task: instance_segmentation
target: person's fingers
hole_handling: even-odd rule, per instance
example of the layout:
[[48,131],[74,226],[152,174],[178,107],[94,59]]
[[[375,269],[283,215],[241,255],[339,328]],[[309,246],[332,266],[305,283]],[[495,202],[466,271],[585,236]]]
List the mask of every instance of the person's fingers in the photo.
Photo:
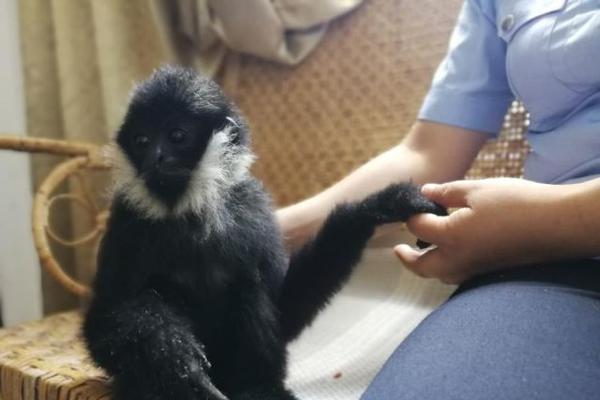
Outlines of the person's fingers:
[[453,270],[452,265],[452,261],[438,248],[434,248],[424,251],[417,251],[406,245],[399,245],[394,248],[395,253],[403,264],[410,270],[416,274],[423,277],[432,277],[437,278],[447,283],[456,283],[463,280],[461,274]]
[[416,250],[405,244],[402,244],[395,247],[394,250],[399,259],[405,266],[416,274],[423,277],[439,277],[445,272],[444,267],[448,265],[448,262],[438,248],[432,248],[424,250]]
[[419,214],[410,218],[407,222],[407,226],[410,232],[423,241],[432,244],[439,244],[445,241],[450,237],[448,225],[449,216],[439,216],[432,214]]
[[[411,266],[415,264],[420,256],[421,257],[426,250],[415,249],[410,246],[406,244],[401,244],[394,247],[394,252],[401,262],[408,268],[412,270]],[[429,277],[417,271],[413,271],[418,275],[422,277]]]
[[447,208],[464,207],[468,206],[467,195],[470,191],[479,185],[479,181],[475,181],[461,180],[463,181],[458,181],[441,184],[424,184],[420,191],[429,199]]

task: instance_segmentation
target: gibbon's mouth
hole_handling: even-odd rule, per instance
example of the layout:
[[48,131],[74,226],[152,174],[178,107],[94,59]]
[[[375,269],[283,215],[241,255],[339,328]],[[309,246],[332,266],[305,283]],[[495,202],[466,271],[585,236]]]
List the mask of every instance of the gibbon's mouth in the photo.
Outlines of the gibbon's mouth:
[[151,180],[168,180],[173,179],[177,180],[191,176],[191,172],[188,168],[176,166],[159,165],[140,172],[139,176],[146,181]]
[[145,179],[145,185],[152,194],[171,209],[184,194],[189,184],[190,177],[189,174],[153,174],[153,175]]
[[146,182],[155,184],[155,185],[168,187],[169,186],[187,184],[190,177],[189,171],[185,170],[168,170],[164,171],[154,171],[153,173],[147,174],[144,178]]
[[162,176],[166,178],[172,177],[176,178],[180,176],[184,176],[186,177],[190,175],[190,171],[188,169],[179,167],[158,167],[154,169],[154,174]]
[[165,200],[169,203],[173,202],[184,192],[188,185],[191,177],[191,171],[185,168],[170,166],[158,166],[148,171],[142,172],[141,176],[149,190],[163,200]]

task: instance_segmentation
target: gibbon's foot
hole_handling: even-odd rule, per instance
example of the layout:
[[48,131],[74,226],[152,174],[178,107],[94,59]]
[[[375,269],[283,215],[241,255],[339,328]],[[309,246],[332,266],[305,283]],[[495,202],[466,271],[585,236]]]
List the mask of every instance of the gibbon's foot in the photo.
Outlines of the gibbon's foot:
[[[442,207],[428,199],[421,194],[420,187],[411,183],[400,183],[391,185],[382,190],[371,195],[364,200],[362,204],[366,211],[374,220],[377,225],[382,224],[396,222],[406,222],[411,216],[421,213],[432,213],[438,215],[447,215],[447,211]],[[418,239],[416,243],[417,247],[423,249],[429,247],[429,243]]]
[[123,368],[121,373],[115,375],[115,398],[119,400],[217,400],[229,400],[221,391],[214,386],[207,372],[210,368],[210,364],[205,355],[203,346],[189,333],[185,327],[174,323],[149,332],[145,338],[132,347],[131,352],[121,355],[137,362],[126,363],[127,369]]
[[171,387],[157,389],[154,384],[149,384],[133,385],[129,379],[123,377],[124,384],[120,384],[116,382],[113,395],[113,400],[170,400],[174,399],[181,400],[231,400],[216,389],[208,377],[202,376],[194,380],[198,381],[183,388],[181,381]]
[[271,385],[266,385],[251,389],[243,392],[236,395],[231,396],[231,400],[299,400],[292,392],[278,384]]

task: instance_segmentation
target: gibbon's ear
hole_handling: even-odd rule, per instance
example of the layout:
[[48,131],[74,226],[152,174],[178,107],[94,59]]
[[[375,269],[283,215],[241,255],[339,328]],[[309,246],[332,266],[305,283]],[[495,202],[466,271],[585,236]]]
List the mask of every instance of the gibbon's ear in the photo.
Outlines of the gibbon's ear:
[[229,128],[230,132],[230,142],[233,144],[238,145],[242,144],[240,134],[241,136],[241,128],[240,124],[228,115],[225,119],[222,129]]
[[229,142],[234,145],[241,146],[249,146],[249,137],[248,128],[244,121],[234,113],[224,117],[217,126],[216,131],[220,131],[227,130],[229,137]]

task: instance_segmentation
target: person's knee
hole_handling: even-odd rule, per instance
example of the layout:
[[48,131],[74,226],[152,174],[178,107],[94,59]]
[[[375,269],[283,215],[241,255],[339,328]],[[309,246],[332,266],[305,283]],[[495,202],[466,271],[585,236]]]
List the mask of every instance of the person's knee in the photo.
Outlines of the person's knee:
[[[600,315],[597,311],[600,301],[593,295],[587,296],[579,291],[549,285],[513,282],[491,284],[464,291],[454,296],[422,322],[397,349],[365,393],[361,400],[441,399],[458,398],[465,400],[472,399],[497,398],[501,392],[505,399],[536,398],[553,399],[568,398],[567,393],[575,388],[585,393],[591,385],[600,393],[600,362],[583,356],[592,352],[600,353],[600,335],[589,333],[600,331]],[[586,364],[586,374],[573,374],[572,365]]]

